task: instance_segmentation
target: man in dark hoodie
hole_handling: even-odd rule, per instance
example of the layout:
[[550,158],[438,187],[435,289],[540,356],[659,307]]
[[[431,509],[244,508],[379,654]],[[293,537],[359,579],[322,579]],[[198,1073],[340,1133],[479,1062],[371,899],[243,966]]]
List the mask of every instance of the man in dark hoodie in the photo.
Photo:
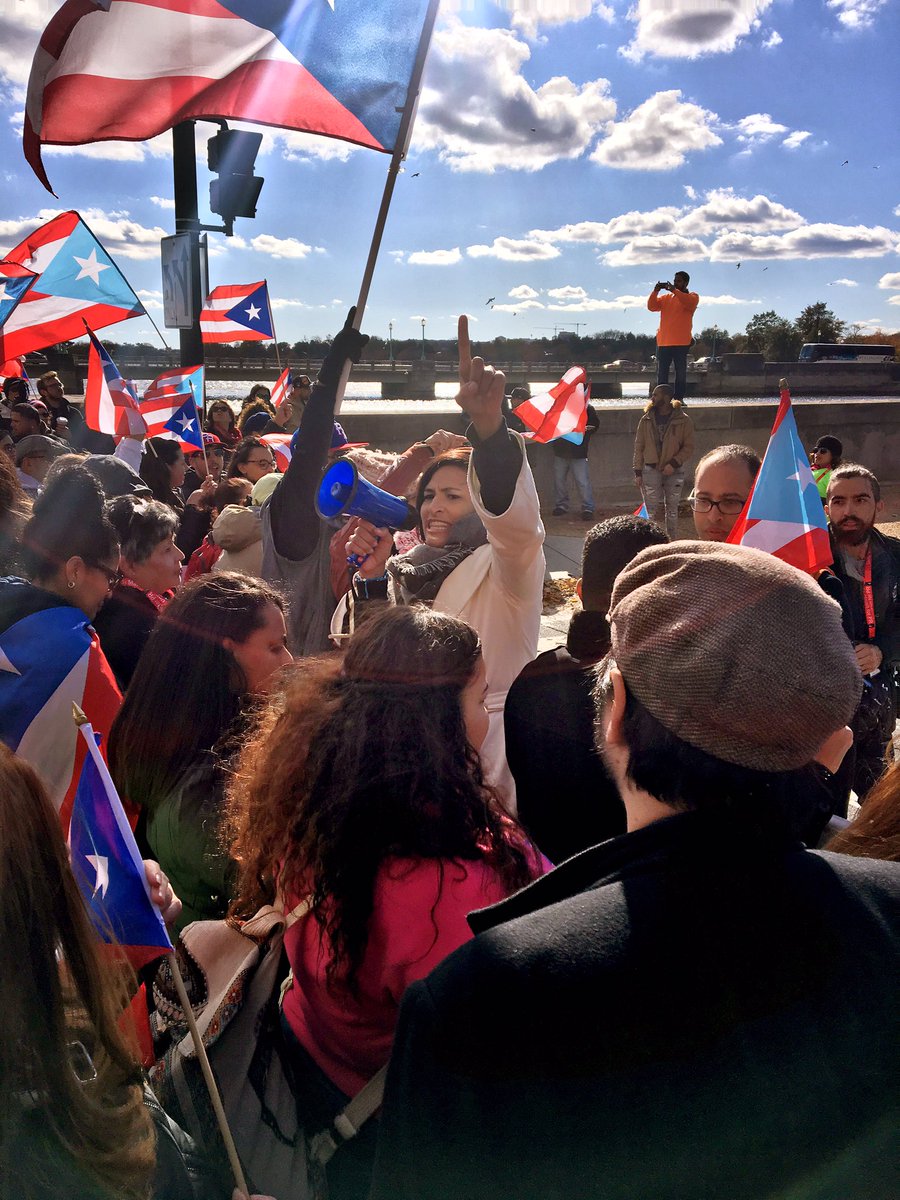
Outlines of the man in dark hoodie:
[[592,695],[596,665],[610,650],[610,629],[607,617],[615,578],[642,549],[669,541],[661,527],[637,516],[623,515],[602,522],[589,530],[583,546],[582,573],[578,588],[584,610],[572,614],[565,645],[546,651],[523,669],[508,693],[504,713],[507,759],[515,781],[519,819],[551,862],[558,863],[585,848],[625,831],[625,811],[614,783],[595,748],[593,736],[594,713]]

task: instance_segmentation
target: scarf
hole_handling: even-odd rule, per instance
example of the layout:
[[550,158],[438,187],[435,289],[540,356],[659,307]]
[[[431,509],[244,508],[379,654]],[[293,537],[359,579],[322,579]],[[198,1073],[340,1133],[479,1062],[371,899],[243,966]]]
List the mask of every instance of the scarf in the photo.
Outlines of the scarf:
[[460,563],[470,556],[477,547],[487,543],[487,533],[477,513],[473,512],[452,525],[447,543],[443,548],[420,544],[403,554],[393,556],[386,564],[393,601],[399,604],[425,603],[431,605],[444,581]]
[[160,612],[174,595],[174,591],[170,590],[162,594],[152,591],[147,591],[141,587],[127,576],[122,578],[119,586],[132,589],[141,593],[152,603],[157,612]]

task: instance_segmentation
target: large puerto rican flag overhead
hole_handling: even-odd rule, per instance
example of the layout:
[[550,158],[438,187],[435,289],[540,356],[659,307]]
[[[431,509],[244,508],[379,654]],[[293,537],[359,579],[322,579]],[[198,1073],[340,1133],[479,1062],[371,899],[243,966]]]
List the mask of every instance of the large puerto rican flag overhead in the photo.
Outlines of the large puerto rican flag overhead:
[[7,261],[17,263],[38,276],[16,305],[0,331],[0,362],[64,341],[84,336],[84,322],[95,330],[145,313],[145,309],[115,264],[77,212],[68,210],[38,228],[6,255]]
[[788,388],[782,380],[779,406],[763,463],[743,510],[727,539],[729,543],[749,546],[768,552],[808,573],[814,574],[832,564],[833,558],[824,510],[796,424]]
[[428,17],[433,22],[435,0],[257,0],[66,0],[44,31],[33,62],[27,96],[24,129],[25,156],[45,186],[50,187],[41,159],[41,144],[75,145],[108,140],[146,140],[187,119],[207,117],[234,118],[321,134],[390,153],[395,148],[419,42]]
[[214,288],[210,293],[200,314],[201,335],[203,343],[227,343],[239,341],[272,340],[274,335],[266,281],[243,285],[224,285]]

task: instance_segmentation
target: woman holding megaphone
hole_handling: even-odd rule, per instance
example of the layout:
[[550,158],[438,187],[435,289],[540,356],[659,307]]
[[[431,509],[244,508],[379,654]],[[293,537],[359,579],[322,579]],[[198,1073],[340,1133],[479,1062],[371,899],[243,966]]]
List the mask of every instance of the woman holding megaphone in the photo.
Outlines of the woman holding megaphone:
[[380,599],[396,604],[422,603],[470,623],[481,637],[487,680],[486,704],[490,725],[481,753],[487,780],[499,788],[506,804],[514,812],[514,790],[505,759],[503,708],[507,691],[520,671],[537,653],[544,576],[543,529],[537,492],[521,435],[508,429],[502,411],[505,388],[504,375],[471,354],[466,316],[459,317],[460,387],[455,401],[472,421],[467,432],[473,451],[455,450],[435,458],[421,477],[415,504],[421,544],[404,554],[394,554],[389,530],[361,519],[347,542],[347,553],[362,561],[353,580],[353,602],[358,605]]

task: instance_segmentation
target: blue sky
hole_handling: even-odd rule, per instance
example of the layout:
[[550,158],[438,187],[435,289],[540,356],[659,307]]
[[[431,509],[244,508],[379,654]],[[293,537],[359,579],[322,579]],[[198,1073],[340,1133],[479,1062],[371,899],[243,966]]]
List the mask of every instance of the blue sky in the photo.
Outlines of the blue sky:
[[[383,336],[418,336],[452,337],[458,312],[473,314],[473,337],[552,335],[554,327],[592,332],[612,327],[650,333],[656,325],[644,302],[653,282],[686,268],[702,300],[694,328],[715,324],[735,332],[763,308],[792,319],[806,305],[824,299],[840,317],[867,330],[900,326],[900,153],[895,51],[900,37],[900,5],[884,0],[478,0],[442,4],[407,165],[399,179],[363,328]],[[266,178],[255,221],[238,221],[234,240],[211,234],[211,285],[269,279],[280,341],[333,334],[356,295],[387,168],[386,156],[303,134],[267,130],[257,169]],[[170,134],[144,144],[109,143],[44,153],[58,201],[45,192],[22,158],[20,134],[25,82],[40,32],[59,5],[49,0],[0,0],[0,171],[0,248],[9,247],[43,219],[64,208],[79,208],[161,324],[159,238],[173,231]],[[110,340],[157,340],[145,318],[108,330]],[[207,192],[204,150],[199,190]],[[198,125],[201,143],[216,130]]]

